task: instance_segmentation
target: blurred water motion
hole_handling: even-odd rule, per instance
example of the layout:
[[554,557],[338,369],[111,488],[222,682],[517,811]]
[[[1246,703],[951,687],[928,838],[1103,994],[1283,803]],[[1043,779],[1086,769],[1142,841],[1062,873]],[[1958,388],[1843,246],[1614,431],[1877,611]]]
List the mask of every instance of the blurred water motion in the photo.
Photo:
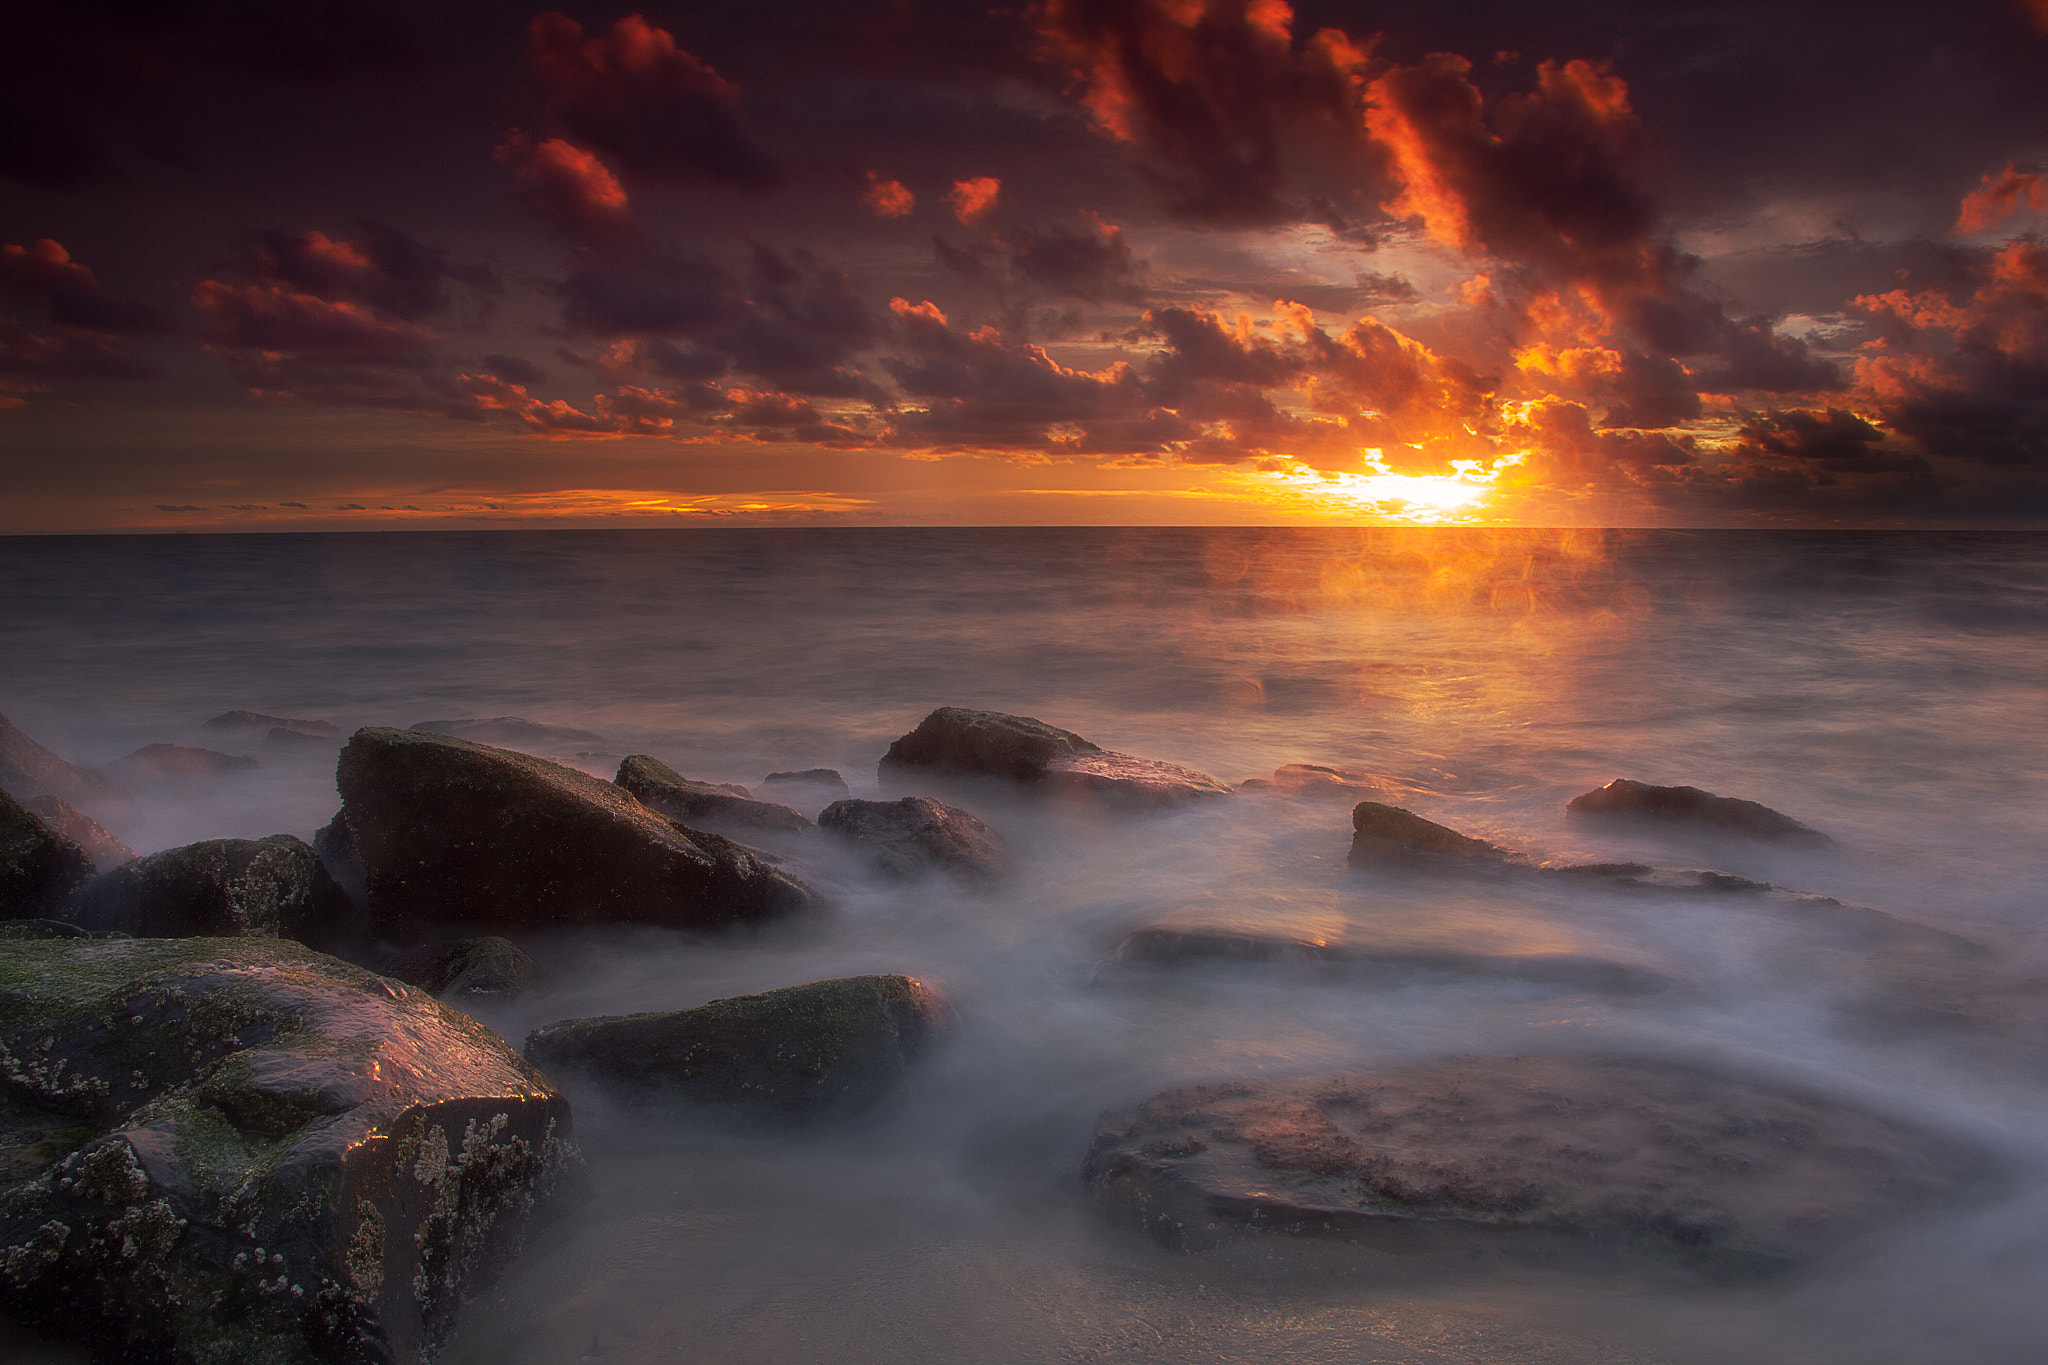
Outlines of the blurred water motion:
[[[623,753],[652,753],[689,778],[754,785],[768,772],[832,766],[870,797],[882,749],[938,704],[1030,714],[1111,747],[1242,780],[1306,762],[1366,775],[1385,801],[1540,859],[1715,869],[1914,919],[1992,945],[1997,986],[1915,948],[1876,954],[1762,896],[1606,892],[1554,880],[1350,872],[1348,803],[1247,795],[1166,817],[1111,820],[991,794],[969,803],[1024,855],[1027,875],[998,889],[886,885],[821,844],[778,848],[841,902],[829,928],[708,942],[634,928],[530,942],[555,984],[487,1020],[513,1038],[551,1018],[667,1007],[828,976],[902,971],[942,982],[962,1010],[961,1037],[899,1104],[853,1130],[765,1141],[574,1092],[600,1198],[538,1245],[467,1318],[443,1360],[952,1361],[2035,1361],[2048,1265],[2048,1074],[2040,989],[2047,834],[2048,553],[2035,538],[2002,534],[1014,529],[503,533],[2,540],[0,711],[68,759],[101,765],[154,741],[236,748],[200,722],[231,707],[356,725],[515,716],[604,738],[556,757],[608,776]],[[1101,1226],[1073,1174],[1096,1114],[1175,1084],[1563,1046],[1712,1058],[1822,1088],[1988,1146],[2015,1172],[2009,1190],[1786,1284],[1708,1292],[1663,1269],[1410,1262],[1267,1238],[1184,1259]],[[1511,977],[1420,971],[1356,979],[1256,967],[1111,979],[1099,970],[1123,934],[1160,922],[1228,926],[1342,942],[1567,951],[1654,968],[1683,989],[1612,997]],[[332,747],[259,745],[260,771],[204,775],[149,793],[107,824],[141,852],[202,838],[310,832],[333,814]],[[1831,852],[1566,826],[1563,802],[1620,775],[1760,800],[1836,837]]]

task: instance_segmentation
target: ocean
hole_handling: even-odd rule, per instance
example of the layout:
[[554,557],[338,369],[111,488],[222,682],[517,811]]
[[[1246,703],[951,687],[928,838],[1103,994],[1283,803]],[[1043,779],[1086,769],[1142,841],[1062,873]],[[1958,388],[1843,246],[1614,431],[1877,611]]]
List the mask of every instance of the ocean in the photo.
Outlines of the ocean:
[[[2001,990],[2002,1014],[1840,1008],[1865,982],[1778,967],[1794,929],[1741,898],[1608,894],[1561,883],[1448,878],[1349,869],[1350,804],[1247,794],[1173,813],[1100,817],[991,796],[978,810],[1023,858],[1010,885],[884,884],[826,850],[778,849],[836,904],[825,922],[724,939],[629,927],[532,938],[550,984],[482,1016],[514,1043],[550,1019],[660,1009],[832,976],[901,971],[939,984],[959,1011],[956,1035],[889,1106],[857,1122],[772,1138],[680,1114],[622,1107],[570,1085],[595,1197],[548,1229],[462,1319],[443,1364],[682,1361],[713,1365],[899,1362],[1634,1362],[1853,1365],[2038,1362],[2048,1341],[2048,542],[2027,534],[1961,532],[741,528],[697,530],[0,538],[0,712],[73,762],[103,764],[158,740],[246,750],[263,766],[157,788],[109,824],[141,852],[205,838],[311,832],[334,815],[333,748],[223,739],[200,722],[232,707],[353,727],[505,715],[590,733],[535,749],[606,776],[623,754],[651,753],[690,778],[755,785],[770,771],[835,767],[858,797],[878,795],[876,759],[939,705],[1028,714],[1113,748],[1240,781],[1298,762],[1341,768],[1416,814],[1545,860],[1707,867],[1920,921],[1990,946],[1986,982],[1935,980],[1974,1007]],[[1097,1115],[1177,1085],[1563,1050],[1688,1058],[1797,1084],[1939,1131],[1990,1152],[2003,1174],[1994,1195],[1908,1220],[1793,1276],[1711,1284],[1654,1258],[1548,1262],[1496,1256],[1399,1256],[1268,1234],[1193,1253],[1162,1248],[1099,1216],[1078,1173]],[[1670,996],[1616,997],[1445,971],[1363,981],[1245,969],[1127,978],[1102,968],[1124,933],[1158,921],[1459,944],[1551,944],[1650,966],[1691,984]],[[1835,837],[1827,850],[1596,832],[1564,820],[1566,800],[1620,776],[1759,800]]]

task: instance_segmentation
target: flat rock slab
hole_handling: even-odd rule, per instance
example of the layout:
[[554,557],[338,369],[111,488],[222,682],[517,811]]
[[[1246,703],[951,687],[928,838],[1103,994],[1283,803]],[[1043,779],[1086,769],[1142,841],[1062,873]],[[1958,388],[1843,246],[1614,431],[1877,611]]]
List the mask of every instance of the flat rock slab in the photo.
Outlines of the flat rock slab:
[[1388,1251],[1453,1251],[1520,1243],[1539,1250],[1565,1240],[1597,1247],[1668,1254],[1715,1275],[1743,1276],[1784,1270],[1887,1230],[1911,1211],[1970,1201],[1995,1177],[1988,1158],[1956,1142],[1821,1095],[1691,1065],[1641,1057],[1460,1057],[1427,1066],[1297,1081],[1215,1085],[1167,1091],[1132,1111],[1104,1116],[1086,1160],[1085,1174],[1105,1211],[1180,1245],[1199,1245],[1245,1229],[1344,1237]]
[[278,835],[259,840],[211,840],[162,851],[127,863],[101,875],[79,893],[63,916],[91,931],[154,938],[206,936],[288,938],[322,946],[340,941],[355,929],[356,907],[319,861],[312,847],[294,836]]
[[992,778],[1025,784],[1046,794],[1100,800],[1110,805],[1137,808],[1170,805],[1231,794],[1231,786],[1205,773],[1174,764],[1107,751],[1080,736],[1029,717],[946,707],[931,712],[916,728],[893,743],[881,762],[881,777],[921,772],[945,776]]
[[927,797],[906,797],[896,801],[840,800],[820,814],[819,828],[863,851],[888,876],[909,879],[940,869],[983,880],[999,878],[1012,870],[1013,860],[1007,844],[997,832],[970,812]]
[[365,876],[371,927],[401,940],[418,940],[435,924],[471,924],[505,929],[628,921],[702,930],[754,922],[806,909],[816,902],[811,890],[728,838],[678,825],[612,783],[537,758],[427,731],[371,728],[358,731],[341,752],[336,779],[344,803],[340,818]]
[[823,981],[712,1002],[683,1011],[557,1021],[532,1032],[525,1044],[526,1057],[546,1071],[580,1073],[635,1098],[658,1093],[733,1108],[760,1119],[791,1124],[866,1108],[883,1098],[941,1035],[951,1014],[939,992],[913,977],[881,975]]
[[5,717],[0,715],[0,789],[23,801],[39,795],[52,795],[98,810],[127,801],[127,793],[109,778],[67,762],[32,738]]
[[481,1289],[522,1246],[534,1214],[582,1182],[566,1102],[494,1033],[424,994],[288,942],[256,939],[0,942],[0,1172],[0,1310],[44,1333],[88,1342],[104,1360],[410,1362],[432,1358],[465,1297]]
[[1580,795],[1567,804],[1567,819],[1613,825],[1661,826],[1815,847],[1829,846],[1834,842],[1829,836],[1760,803],[1718,795],[1690,786],[1657,786],[1619,778],[1604,787]]
[[714,784],[684,778],[659,760],[647,755],[632,755],[620,763],[614,781],[648,807],[685,824],[708,824],[785,833],[799,833],[815,828],[812,821],[790,807],[753,799],[747,788],[732,784]]
[[55,913],[92,877],[94,865],[90,854],[75,841],[59,832],[5,791],[0,789],[0,919],[35,918]]

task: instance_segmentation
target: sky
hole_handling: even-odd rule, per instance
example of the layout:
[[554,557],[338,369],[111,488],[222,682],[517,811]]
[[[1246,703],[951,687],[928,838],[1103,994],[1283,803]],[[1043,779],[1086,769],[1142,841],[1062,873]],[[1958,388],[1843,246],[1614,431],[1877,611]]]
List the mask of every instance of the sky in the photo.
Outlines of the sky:
[[1153,524],[2040,527],[2048,510],[2048,0],[1685,3],[1234,0],[786,0],[553,9],[503,3],[85,1],[11,10],[0,80],[0,533],[530,526]]

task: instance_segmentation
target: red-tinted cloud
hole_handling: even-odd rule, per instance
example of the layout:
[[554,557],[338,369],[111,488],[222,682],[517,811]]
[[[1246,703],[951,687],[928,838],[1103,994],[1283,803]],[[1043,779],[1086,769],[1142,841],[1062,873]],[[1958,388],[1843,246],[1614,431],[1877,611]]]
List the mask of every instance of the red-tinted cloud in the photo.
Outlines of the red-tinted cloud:
[[866,185],[861,194],[861,202],[879,218],[890,219],[905,217],[914,210],[916,200],[914,194],[898,180],[880,178],[871,170],[866,172]]
[[956,182],[946,199],[958,221],[965,225],[979,224],[993,214],[997,206],[1001,188],[1001,180],[988,176],[982,176]]
[[[1985,177],[1984,183],[1964,199],[1955,229],[1962,233],[1977,233],[1996,226],[2019,211],[2030,208],[2037,213],[2048,215],[2048,184],[2037,174],[2019,172],[2014,164],[2008,163],[1999,173]],[[2041,0],[2044,12],[2048,12],[2048,0]]]
[[481,267],[452,265],[444,251],[421,243],[396,228],[373,221],[361,221],[346,238],[331,237],[322,231],[291,232],[277,227],[257,234],[251,271],[261,278],[324,301],[354,303],[394,319],[415,322],[442,312],[452,304],[447,286],[452,282],[493,293],[499,285],[493,273]]
[[438,340],[433,333],[413,323],[382,317],[368,307],[344,300],[333,301],[273,283],[237,285],[216,280],[203,280],[191,290],[191,301],[208,323],[211,336],[224,346],[274,351],[371,354],[418,353],[429,350]]
[[614,244],[631,238],[636,231],[627,193],[615,175],[595,154],[564,139],[551,138],[535,143],[519,130],[509,131],[494,156],[518,174],[573,239],[598,244]]

